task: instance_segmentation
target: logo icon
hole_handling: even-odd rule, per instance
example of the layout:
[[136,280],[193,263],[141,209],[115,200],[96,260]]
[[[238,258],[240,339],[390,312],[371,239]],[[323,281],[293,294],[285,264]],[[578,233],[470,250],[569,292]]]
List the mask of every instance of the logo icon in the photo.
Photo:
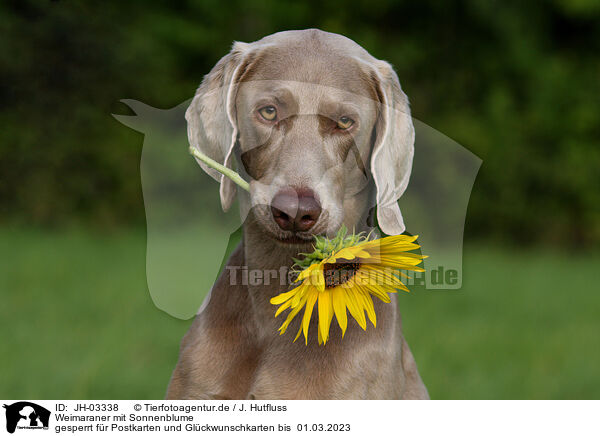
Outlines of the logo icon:
[[6,410],[6,428],[9,433],[14,433],[16,428],[25,429],[47,429],[49,424],[49,420],[51,412],[43,407],[31,402],[22,401],[7,405],[2,405]]

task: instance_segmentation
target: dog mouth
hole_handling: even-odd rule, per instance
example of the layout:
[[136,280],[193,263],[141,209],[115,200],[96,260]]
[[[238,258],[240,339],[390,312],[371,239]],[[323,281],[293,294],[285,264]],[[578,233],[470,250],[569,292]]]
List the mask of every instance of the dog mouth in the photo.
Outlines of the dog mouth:
[[301,236],[297,234],[293,234],[289,236],[274,236],[274,239],[278,242],[285,245],[304,245],[309,244],[314,240],[312,235]]

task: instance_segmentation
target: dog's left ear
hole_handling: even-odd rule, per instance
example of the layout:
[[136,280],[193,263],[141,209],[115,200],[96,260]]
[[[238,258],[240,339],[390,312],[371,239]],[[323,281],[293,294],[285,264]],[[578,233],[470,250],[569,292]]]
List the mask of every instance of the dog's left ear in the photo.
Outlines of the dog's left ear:
[[376,138],[371,157],[371,170],[376,186],[377,215],[378,223],[382,231],[389,235],[401,234],[405,229],[404,220],[397,202],[406,189],[410,178],[414,151],[414,129],[408,99],[402,90],[397,76],[390,64],[384,61],[376,61],[374,66],[373,77],[380,102],[380,110],[379,119],[376,126]]
[[[250,50],[250,44],[236,42],[233,46],[231,52],[221,59],[204,79],[185,114],[188,125],[188,138],[190,145],[224,166],[231,168],[233,159],[233,151],[237,138],[238,132],[235,111],[235,96],[239,80],[244,71],[248,61]],[[220,183],[220,195],[222,208],[225,212],[230,208],[235,196],[236,190],[234,184],[230,179],[196,159],[204,171]]]

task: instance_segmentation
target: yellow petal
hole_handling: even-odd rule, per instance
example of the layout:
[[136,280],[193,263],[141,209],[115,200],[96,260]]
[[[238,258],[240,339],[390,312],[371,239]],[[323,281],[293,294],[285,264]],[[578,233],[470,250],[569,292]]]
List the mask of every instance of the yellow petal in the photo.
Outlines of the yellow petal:
[[359,294],[362,299],[369,319],[372,323],[375,328],[376,326],[376,316],[373,303],[370,295],[368,291],[364,290],[361,290],[363,291]]
[[395,289],[390,290],[390,288],[382,287],[380,286],[364,285],[365,290],[366,290],[371,294],[375,296],[385,303],[390,303],[391,301],[390,296],[389,298],[388,292],[396,293]]
[[286,302],[278,308],[275,314],[275,318],[276,317],[282,313],[285,310],[291,306],[292,301],[290,300],[289,300]]
[[370,258],[371,254],[367,251],[362,249],[359,244],[358,246],[353,246],[344,248],[327,259],[326,263],[334,263],[340,259],[352,260],[356,258]]
[[385,241],[379,245],[379,249],[382,251],[411,251],[420,248],[419,244],[412,242],[404,241],[406,242],[389,243]]
[[356,246],[366,249],[369,249],[375,247],[390,247],[388,246],[401,247],[406,246],[414,242],[419,236],[395,235],[396,236],[389,236],[384,238],[367,241]]
[[332,299],[334,311],[339,325],[342,331],[342,337],[344,337],[347,327],[347,320],[345,291],[341,287],[337,287],[332,290]]
[[[334,314],[332,301],[330,302],[331,306],[331,309],[329,313],[329,317],[327,322],[330,327]],[[329,333],[330,329],[328,327],[327,333],[327,337],[325,341],[323,342],[326,342],[329,338],[330,334]]]
[[296,279],[295,281],[298,281],[303,280],[321,271],[322,270],[322,266],[320,263],[316,263],[311,265],[300,273]]
[[408,270],[421,270],[423,269],[415,266],[422,262],[422,258],[414,258],[404,257],[405,254],[411,254],[405,252],[403,256],[397,256],[392,257],[390,256],[381,256],[372,258],[374,259],[373,264],[377,264],[394,268]]
[[332,314],[331,293],[329,292],[323,292],[319,293],[318,300],[318,306],[319,320],[318,324],[324,344],[327,341],[330,324],[332,318],[330,315]]
[[359,305],[354,295],[354,290],[345,290],[347,296],[346,300],[347,306],[352,316],[356,320],[363,330],[366,330],[366,321],[363,309],[361,305]]
[[297,333],[293,341],[294,342],[299,338],[302,332],[302,326],[299,327],[301,328],[299,328]]
[[313,286],[320,292],[324,292],[325,290],[325,281],[323,271],[319,271],[318,275],[313,276],[314,280],[314,282]]
[[351,260],[355,258],[355,256],[352,250],[351,251],[351,247],[346,247],[348,248],[344,248],[339,251],[335,253],[324,261],[324,263],[335,263],[340,259],[344,259]]
[[362,265],[361,268],[360,283],[364,283],[366,282],[372,285],[378,284],[379,285],[392,285],[402,284],[401,280],[394,274],[390,268],[383,268],[371,265]]
[[274,305],[278,305],[283,303],[297,294],[300,289],[301,286],[295,288],[288,292],[282,293],[270,299],[270,303]]
[[310,285],[306,284],[307,283],[302,283],[298,288],[297,287],[298,291],[293,297],[290,301],[291,301],[291,307],[294,308],[298,306],[300,302],[301,299],[306,295],[306,291],[308,290]]
[[306,300],[306,297],[304,297],[299,305],[293,309],[292,310],[288,315],[287,319],[285,321],[279,329],[280,333],[280,335],[284,334],[287,329],[287,328],[293,319],[301,309],[303,307]]
[[304,333],[305,339],[305,343],[307,346],[308,338],[308,331],[311,318],[314,306],[317,300],[319,294],[316,292],[311,292],[307,297],[307,301],[305,310],[302,322],[302,328]]

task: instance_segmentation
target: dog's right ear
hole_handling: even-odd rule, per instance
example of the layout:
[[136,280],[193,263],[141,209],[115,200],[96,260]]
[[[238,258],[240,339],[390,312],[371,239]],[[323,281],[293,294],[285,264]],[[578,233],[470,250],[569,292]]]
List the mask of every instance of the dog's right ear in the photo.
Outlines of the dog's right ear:
[[[229,168],[232,168],[233,150],[237,138],[238,132],[236,123],[235,102],[238,82],[246,67],[251,44],[235,42],[230,53],[223,57],[203,80],[185,115],[188,125],[188,138],[190,145],[211,158]],[[233,202],[236,191],[234,184],[230,179],[196,159],[204,171],[220,183],[220,197],[223,210],[227,211]]]

